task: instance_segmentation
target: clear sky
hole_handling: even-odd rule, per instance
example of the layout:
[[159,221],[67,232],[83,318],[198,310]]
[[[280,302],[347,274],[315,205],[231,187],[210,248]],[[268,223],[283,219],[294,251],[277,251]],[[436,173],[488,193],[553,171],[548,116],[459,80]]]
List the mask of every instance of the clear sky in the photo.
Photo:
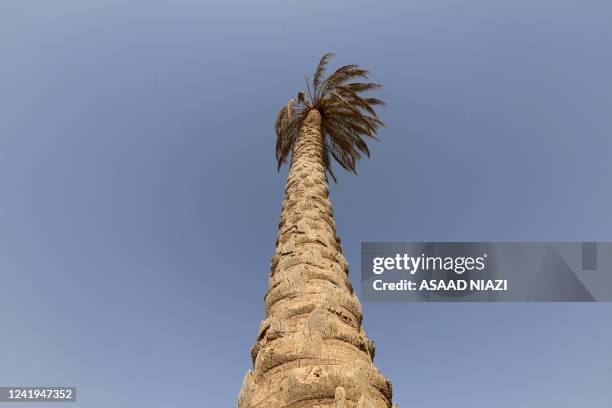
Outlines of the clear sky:
[[[381,112],[388,125],[373,148],[373,159],[360,164],[358,177],[341,173],[331,192],[338,228],[357,288],[360,241],[612,240],[612,159],[612,3],[608,0],[565,1],[307,1],[38,1],[2,0],[0,10],[0,385],[77,385],[77,408],[232,407],[250,361],[249,351],[264,313],[263,300],[276,233],[286,170],[275,172],[273,123],[277,110],[296,94],[325,51],[338,53],[332,64],[358,63],[372,70],[372,79],[386,84],[379,94],[389,105]],[[612,397],[612,304],[429,304],[364,302],[366,332],[377,343],[377,364],[392,381],[399,407],[609,408]]]

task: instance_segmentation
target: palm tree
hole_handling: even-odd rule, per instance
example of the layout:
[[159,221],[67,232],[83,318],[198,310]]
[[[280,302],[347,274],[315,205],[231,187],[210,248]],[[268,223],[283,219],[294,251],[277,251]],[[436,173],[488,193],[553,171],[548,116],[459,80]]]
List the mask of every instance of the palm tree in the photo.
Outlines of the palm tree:
[[392,406],[392,391],[390,383],[373,364],[374,344],[366,336],[361,326],[362,316],[361,306],[348,278],[348,268],[336,232],[331,204],[328,198],[328,174],[336,181],[331,164],[331,157],[344,168],[355,173],[356,160],[369,153],[365,138],[376,138],[376,132],[383,123],[372,107],[384,103],[379,99],[361,96],[362,92],[380,88],[377,83],[351,82],[368,76],[368,72],[356,65],[344,65],[324,80],[323,75],[332,54],[326,54],[320,60],[311,83],[306,77],[307,93],[302,91],[279,111],[276,122],[278,169],[291,157],[291,164],[286,184],[275,254],[272,258],[268,292],[265,297],[266,318],[261,322],[256,342],[251,351],[254,369],[246,374],[238,400],[238,408],[277,408],[281,407],[388,408]]

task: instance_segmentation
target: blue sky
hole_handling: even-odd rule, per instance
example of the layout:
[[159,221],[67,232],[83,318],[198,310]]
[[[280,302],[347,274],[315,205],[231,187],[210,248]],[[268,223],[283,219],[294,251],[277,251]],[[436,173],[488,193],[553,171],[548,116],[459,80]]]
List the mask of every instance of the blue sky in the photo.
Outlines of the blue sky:
[[[378,94],[389,103],[381,113],[388,125],[373,148],[373,159],[359,164],[359,177],[340,173],[339,183],[331,188],[338,228],[357,288],[360,241],[560,241],[611,240],[612,108],[612,4],[608,1],[461,1],[359,2],[83,1],[2,1],[0,7],[0,272],[3,282],[0,295],[0,385],[76,385],[80,407],[232,406],[250,362],[249,351],[264,313],[263,302],[287,170],[275,172],[273,123],[277,110],[300,89],[324,51],[337,52],[333,64],[357,63],[372,70],[372,79],[386,85]],[[377,364],[393,382],[396,402],[402,406],[607,408],[612,397],[611,304],[458,304],[364,303],[366,333],[377,343]]]

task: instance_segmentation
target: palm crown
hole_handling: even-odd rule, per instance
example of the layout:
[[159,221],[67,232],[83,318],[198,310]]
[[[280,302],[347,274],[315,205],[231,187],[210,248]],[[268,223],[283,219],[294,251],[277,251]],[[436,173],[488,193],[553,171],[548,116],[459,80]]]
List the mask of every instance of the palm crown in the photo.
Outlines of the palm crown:
[[326,78],[323,77],[327,64],[334,54],[328,53],[321,58],[311,83],[306,77],[307,93],[300,91],[295,99],[291,99],[278,113],[275,126],[277,135],[276,154],[279,169],[287,161],[292,148],[297,141],[301,125],[311,110],[315,109],[321,114],[321,131],[323,139],[323,165],[336,182],[331,166],[330,155],[345,169],[356,173],[356,163],[365,153],[369,158],[370,154],[365,138],[372,138],[378,140],[376,136],[378,128],[385,125],[374,110],[374,105],[384,105],[383,101],[377,98],[360,96],[362,92],[373,90],[381,87],[380,84],[368,82],[351,82],[361,78],[367,78],[370,72],[354,64],[342,66]]

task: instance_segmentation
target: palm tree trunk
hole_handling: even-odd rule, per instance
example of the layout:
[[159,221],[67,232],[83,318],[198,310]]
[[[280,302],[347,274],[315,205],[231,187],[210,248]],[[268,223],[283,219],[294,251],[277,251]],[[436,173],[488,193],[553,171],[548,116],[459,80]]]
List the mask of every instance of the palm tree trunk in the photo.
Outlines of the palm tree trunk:
[[361,326],[362,317],[360,301],[354,294],[348,276],[348,265],[343,255],[339,239],[336,234],[322,152],[321,116],[317,110],[311,110],[300,131],[299,139],[294,146],[291,165],[287,180],[275,254],[272,261],[268,292],[265,297],[266,319],[261,322],[256,343],[251,350],[254,369],[246,374],[238,403],[238,408],[320,407],[349,408],[391,408],[391,385],[373,365],[374,345],[366,336]]

